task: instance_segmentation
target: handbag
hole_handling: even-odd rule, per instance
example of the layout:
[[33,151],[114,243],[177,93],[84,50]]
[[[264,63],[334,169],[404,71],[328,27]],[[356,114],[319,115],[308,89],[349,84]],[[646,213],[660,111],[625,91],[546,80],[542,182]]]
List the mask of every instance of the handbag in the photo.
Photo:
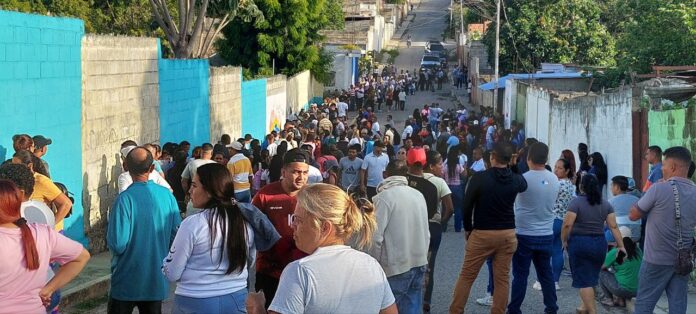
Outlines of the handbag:
[[669,180],[673,191],[675,202],[675,223],[678,234],[677,247],[677,258],[675,264],[675,273],[684,276],[688,275],[693,271],[695,263],[694,248],[696,248],[696,241],[692,241],[691,247],[686,247],[683,239],[681,227],[681,216],[679,196],[676,184],[673,180]]

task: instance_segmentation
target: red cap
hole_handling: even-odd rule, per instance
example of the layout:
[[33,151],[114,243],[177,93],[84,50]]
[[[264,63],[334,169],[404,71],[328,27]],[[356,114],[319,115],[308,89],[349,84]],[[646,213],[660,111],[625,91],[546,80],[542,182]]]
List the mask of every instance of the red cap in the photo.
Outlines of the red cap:
[[420,163],[422,165],[420,166],[425,166],[426,162],[426,154],[425,150],[421,147],[414,147],[410,149],[409,149],[407,153],[407,164],[410,166],[416,163]]

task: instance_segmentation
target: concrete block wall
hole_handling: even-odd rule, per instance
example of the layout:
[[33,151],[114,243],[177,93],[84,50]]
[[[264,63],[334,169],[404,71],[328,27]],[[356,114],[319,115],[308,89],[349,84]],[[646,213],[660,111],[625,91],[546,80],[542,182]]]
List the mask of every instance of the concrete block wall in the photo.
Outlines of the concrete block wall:
[[298,112],[308,104],[312,96],[311,85],[311,75],[309,71],[303,71],[288,79],[286,84],[287,90],[287,112]]
[[84,224],[87,235],[91,240],[90,247],[96,251],[105,250],[104,236],[107,216],[117,193],[117,179],[122,170],[119,152],[121,143],[129,139],[134,140],[139,144],[158,141],[160,136],[159,85],[158,64],[159,56],[159,40],[154,38],[141,38],[87,35],[82,40],[82,123],[83,127],[82,138],[82,168],[84,188],[82,195],[82,201],[85,207],[85,215]]
[[550,128],[548,132],[549,136],[550,159],[553,160],[559,157],[563,149],[572,149],[575,153],[578,143],[583,142],[587,144],[590,152],[601,152],[607,164],[609,179],[617,175],[632,176],[633,170],[632,151],[633,139],[631,108],[632,104],[630,87],[615,93],[578,97],[563,101],[552,99],[550,110]]
[[177,59],[160,59],[158,64],[160,108],[160,135],[159,139],[160,143],[173,142],[178,143],[184,140],[190,141],[194,146],[211,141],[210,134],[209,82],[209,65],[208,60],[192,59],[187,60]]
[[547,144],[549,140],[549,122],[550,118],[549,113],[549,109],[551,98],[548,90],[542,88],[537,86],[530,86],[527,90],[526,100],[527,99],[526,107],[525,128],[527,137],[533,137]]
[[287,109],[287,95],[286,91],[287,87],[287,78],[283,75],[277,75],[267,79],[266,92],[266,114],[265,133],[269,133],[274,130],[279,131],[283,129],[288,114]]
[[263,139],[266,133],[267,133],[265,129],[266,119],[266,79],[257,79],[259,80],[245,81],[241,82],[242,106],[242,134],[250,134],[255,138]]
[[12,146],[12,136],[16,134],[43,135],[52,139],[53,143],[48,148],[48,152],[44,159],[48,162],[53,180],[65,184],[76,197],[72,216],[65,219],[65,234],[87,245],[82,222],[83,212],[80,196],[83,189],[81,170],[82,165],[80,60],[81,56],[80,42],[84,32],[84,23],[78,19],[55,18],[4,11],[0,11],[0,96],[0,115],[2,122],[0,129],[0,162],[10,158],[14,153]]
[[228,134],[234,139],[242,137],[242,115],[241,110],[242,102],[241,93],[242,71],[241,67],[211,67],[209,76],[210,78],[209,82],[210,130],[210,135],[211,141],[216,142],[219,140],[222,134]]

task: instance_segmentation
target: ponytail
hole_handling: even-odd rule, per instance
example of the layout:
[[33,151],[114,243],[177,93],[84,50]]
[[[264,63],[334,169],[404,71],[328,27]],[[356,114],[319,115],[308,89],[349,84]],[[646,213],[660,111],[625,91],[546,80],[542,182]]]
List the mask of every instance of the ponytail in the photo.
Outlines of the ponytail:
[[377,222],[375,216],[375,208],[373,204],[366,199],[360,199],[357,204],[351,200],[344,215],[346,232],[353,235],[352,239],[359,249],[364,249],[369,247],[372,242],[372,237],[376,229]]
[[21,232],[21,240],[24,251],[24,256],[26,263],[26,268],[30,270],[35,270],[39,268],[39,260],[34,238],[30,229],[27,224],[26,220],[23,218],[21,218],[13,223],[20,228]]
[[26,268],[30,270],[35,270],[39,268],[39,262],[38,253],[33,235],[25,219],[20,217],[21,200],[19,194],[19,190],[13,182],[8,180],[0,180],[0,223],[13,223],[20,228],[22,248],[24,252],[24,259],[26,264]]

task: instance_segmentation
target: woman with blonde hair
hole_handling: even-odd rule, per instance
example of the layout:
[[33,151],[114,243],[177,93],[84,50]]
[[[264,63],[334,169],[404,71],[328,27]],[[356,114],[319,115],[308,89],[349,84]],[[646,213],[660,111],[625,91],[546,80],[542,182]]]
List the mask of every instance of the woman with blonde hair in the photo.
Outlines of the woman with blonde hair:
[[[376,228],[374,209],[371,203],[364,201],[359,207],[346,193],[336,186],[320,183],[306,186],[297,194],[297,205],[291,219],[296,246],[302,251],[311,255],[288,264],[282,273],[277,292],[269,308],[269,313],[354,313],[358,304],[362,313],[397,313],[395,301],[385,274],[379,263],[369,255],[350,247],[347,243],[353,243],[359,248],[365,248],[372,240],[372,236]],[[265,313],[263,293],[250,293],[247,302],[248,313]]]

